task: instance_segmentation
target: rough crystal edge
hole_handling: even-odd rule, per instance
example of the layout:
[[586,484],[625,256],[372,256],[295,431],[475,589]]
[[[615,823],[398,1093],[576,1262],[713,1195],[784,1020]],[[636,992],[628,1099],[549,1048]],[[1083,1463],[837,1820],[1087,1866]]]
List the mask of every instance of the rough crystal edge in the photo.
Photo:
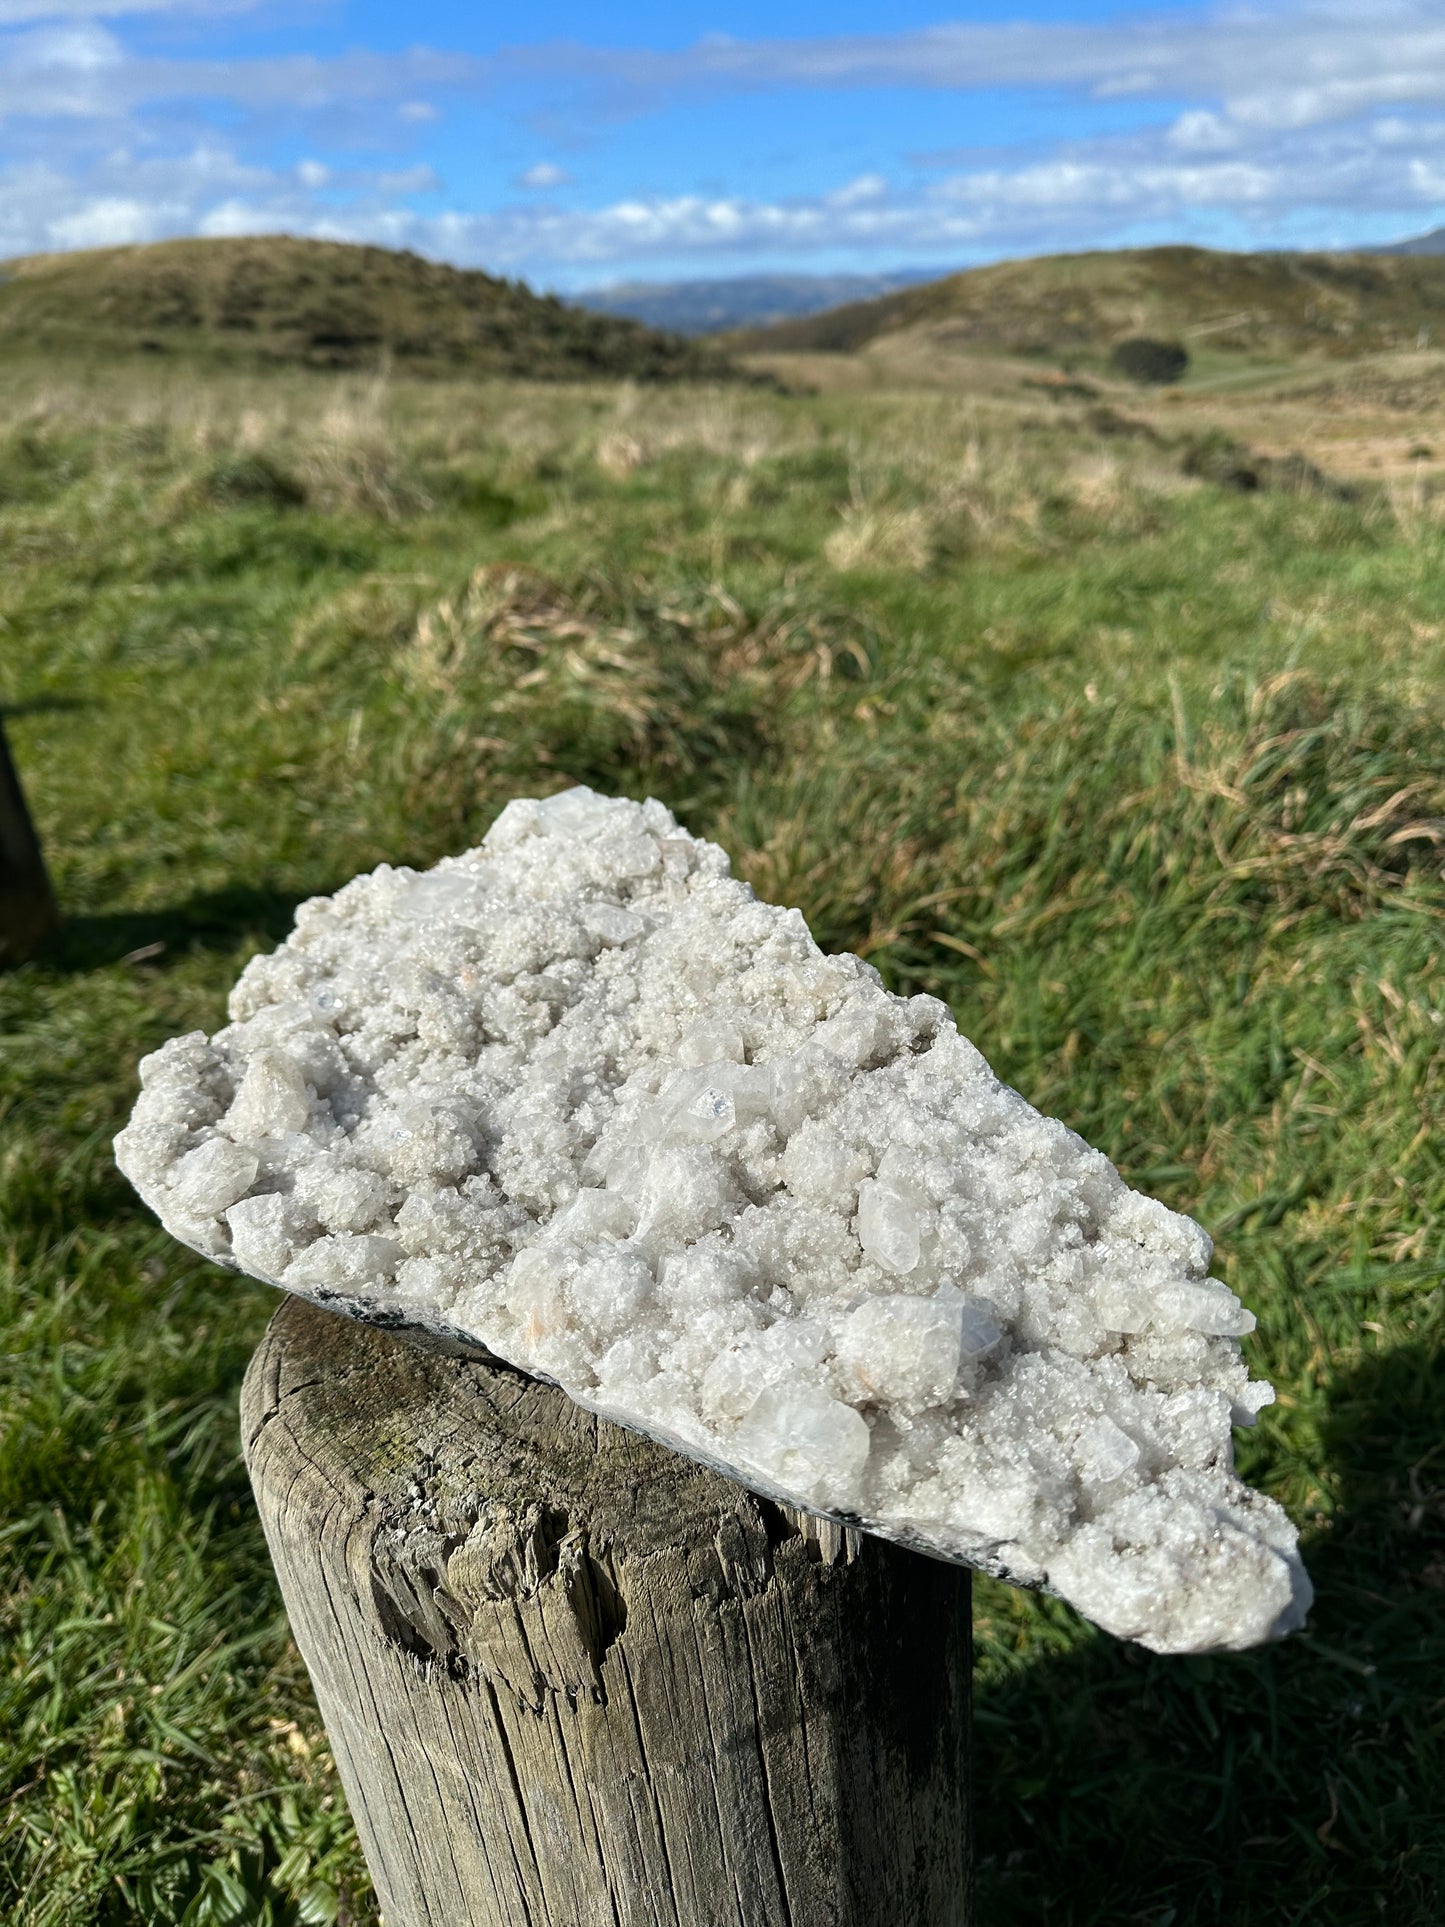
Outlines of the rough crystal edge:
[[[515,1362],[457,1326],[424,1317],[420,1307],[406,1309],[323,1289],[306,1292],[243,1271],[234,1262],[186,1245],[201,1257],[279,1292],[396,1337],[425,1351],[487,1363],[556,1387],[582,1409],[686,1457],[755,1495],[827,1522],[859,1530],[942,1563],[966,1567],[1014,1586],[1062,1599],[1066,1596],[1046,1580],[1022,1576],[1003,1559],[974,1550],[953,1549],[910,1528],[848,1511],[828,1510],[807,1496],[768,1481],[724,1461],[661,1428],[645,1425],[634,1416],[579,1393],[541,1371]],[[1279,1639],[1298,1629],[1314,1593],[1298,1552],[1288,1562],[1293,1580],[1291,1607],[1268,1639]],[[1193,1655],[1240,1650],[1231,1646],[1175,1648],[1136,1634],[1133,1641],[1163,1655],[1181,1651]]]

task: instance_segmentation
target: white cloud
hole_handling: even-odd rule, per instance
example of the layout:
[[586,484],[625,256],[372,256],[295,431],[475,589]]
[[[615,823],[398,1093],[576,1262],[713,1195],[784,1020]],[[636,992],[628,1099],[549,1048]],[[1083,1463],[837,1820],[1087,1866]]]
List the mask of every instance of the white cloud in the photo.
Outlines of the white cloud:
[[1336,241],[1341,209],[1378,221],[1381,239],[1412,226],[1399,210],[1419,209],[1418,227],[1445,198],[1445,124],[1421,123],[1416,141],[1404,139],[1404,124],[1386,120],[1377,139],[1375,126],[1272,135],[1224,152],[1177,142],[1170,127],[1071,147],[1019,163],[957,166],[922,183],[866,175],[817,194],[782,198],[687,194],[619,197],[598,207],[566,207],[539,201],[488,211],[429,211],[412,203],[440,185],[428,167],[372,170],[316,163],[271,170],[250,165],[214,138],[168,158],[118,144],[73,177],[53,164],[0,170],[0,252],[13,253],[189,233],[228,235],[280,231],[413,247],[430,255],[561,282],[594,278],[597,271],[724,270],[755,262],[886,258],[949,263],[1050,249],[1209,236],[1209,221],[1242,223],[1260,244]]
[[1423,201],[1438,203],[1445,200],[1445,158],[1436,162],[1424,158],[1414,158],[1409,162],[1408,175],[1410,184],[1416,196]]
[[37,28],[12,37],[4,46],[6,70],[20,76],[92,75],[113,70],[125,64],[126,54],[122,44],[110,31],[95,24]]
[[889,185],[881,175],[870,173],[858,177],[831,193],[828,198],[831,205],[842,208],[864,205],[878,201],[886,197]]
[[[1166,131],[1088,144],[1027,164],[956,169],[922,187],[890,185],[872,177],[820,195],[782,199],[689,195],[626,198],[593,209],[519,208],[479,214],[393,215],[389,232],[426,252],[545,276],[577,269],[646,269],[648,263],[689,263],[702,272],[769,257],[790,261],[874,255],[946,263],[1068,246],[1078,248],[1180,238],[1191,222],[1243,223],[1259,245],[1334,245],[1342,208],[1389,225],[1414,207],[1421,227],[1445,195],[1445,142],[1432,126],[1422,149],[1384,149],[1363,133],[1278,137],[1247,152],[1180,151]],[[347,230],[360,236],[366,218],[360,209]]]
[[[1372,221],[1381,237],[1437,222],[1445,201],[1445,6],[1434,0],[1279,0],[1120,15],[1101,23],[950,24],[903,33],[744,41],[715,34],[676,54],[561,46],[516,50],[489,60],[432,49],[224,60],[141,54],[127,41],[123,13],[240,11],[250,0],[0,0],[0,101],[10,160],[0,159],[0,253],[180,233],[292,232],[375,240],[551,279],[598,268],[735,267],[764,260],[948,260],[1186,235],[1325,244]],[[501,93],[511,84],[534,110],[539,85],[552,110],[565,101],[573,129],[588,117],[642,111],[709,90],[928,88],[967,94],[1006,86],[1158,101],[1157,125],[1123,136],[932,156],[926,164],[858,175],[806,196],[621,192],[605,205],[559,206],[551,191],[576,185],[556,161],[538,161],[515,178],[516,206],[433,211],[442,183],[416,155],[419,134],[441,116],[436,99]],[[304,159],[270,167],[251,162],[279,124],[296,132]],[[395,150],[365,168],[355,158],[390,142]]]
[[[310,108],[396,96],[397,115],[423,125],[438,112],[416,84],[469,88],[538,75],[553,85],[602,89],[636,110],[697,90],[721,92],[784,88],[863,89],[885,86],[968,92],[1003,86],[1071,89],[1100,98],[1128,94],[1192,103],[1243,127],[1297,129],[1386,107],[1445,101],[1445,20],[1437,0],[1283,0],[1250,8],[1219,4],[1119,15],[1102,22],[952,23],[895,33],[743,40],[715,33],[676,53],[549,43],[486,59],[419,48],[386,56],[360,49],[328,59],[304,56],[208,61],[125,56],[99,19],[172,10],[211,15],[245,10],[259,0],[0,0],[0,27],[50,21],[28,34],[0,35],[0,74],[21,69],[33,75],[124,67],[124,97],[132,103],[189,95]],[[42,93],[31,111],[51,111]]]
[[[1000,87],[1063,89],[1098,99],[1127,95],[1182,103],[1184,124],[1194,110],[1213,115],[1220,125],[1255,131],[1297,130],[1362,114],[1445,102],[1445,18],[1436,0],[1298,0],[1248,9],[1219,5],[1119,15],[1102,22],[955,23],[896,33],[746,41],[713,34],[676,53],[552,44],[512,50],[490,59],[417,47],[395,55],[359,49],[333,57],[283,56],[222,61],[127,55],[99,19],[140,11],[227,12],[252,3],[239,0],[0,0],[0,26],[49,21],[28,33],[0,34],[0,114],[99,114],[107,109],[97,92],[76,91],[76,76],[110,70],[110,111],[182,98],[224,100],[249,108],[286,106],[312,112],[391,99],[402,122],[423,126],[437,114],[429,89],[477,90],[523,79],[573,97],[571,115],[635,113],[692,94],[796,88],[862,90],[886,86],[970,93]],[[11,84],[22,70],[32,84],[24,91]]]
[[511,61],[534,72],[565,72],[613,92],[612,111],[701,90],[717,92],[787,88],[856,89],[898,86],[960,92],[1007,86],[1066,88],[1099,98],[1130,96],[1221,102],[1239,123],[1258,128],[1298,128],[1351,116],[1369,105],[1445,101],[1445,23],[1437,0],[1279,0],[1264,6],[1215,5],[1119,15],[1101,22],[953,23],[901,32],[747,41],[711,34],[683,51],[664,53],[559,45],[513,53]]
[[435,185],[429,170],[408,170],[405,174],[327,168],[324,181],[304,166],[275,171],[250,165],[225,146],[212,141],[175,155],[139,154],[125,147],[110,148],[85,175],[70,176],[50,163],[0,167],[0,255],[130,243],[192,233],[220,235],[286,231],[320,234],[335,223],[317,196],[323,188],[384,226],[391,210],[390,197]]
[[43,20],[111,18],[170,12],[201,14],[207,16],[247,12],[261,4],[261,0],[0,0],[0,26]]
[[1196,109],[1182,113],[1168,130],[1168,138],[1171,146],[1183,152],[1214,153],[1229,151],[1239,143],[1239,132],[1218,114],[1206,109]]
[[429,165],[422,163],[403,169],[381,171],[373,178],[376,192],[388,197],[400,197],[436,191],[441,184],[438,176]]
[[0,36],[0,121],[72,119],[99,123],[170,103],[184,103],[193,110],[216,101],[255,111],[288,109],[314,115],[358,109],[391,98],[407,104],[418,85],[476,85],[483,73],[482,63],[465,56],[418,47],[390,56],[357,49],[332,58],[298,55],[242,60],[191,60],[134,56],[109,30],[94,23],[77,23]]
[[110,197],[92,200],[72,213],[58,217],[49,225],[49,239],[62,248],[92,248],[121,245],[152,240],[161,232],[164,222],[164,209],[134,200]]
[[517,177],[515,185],[528,190],[547,190],[570,184],[572,178],[561,166],[548,162],[541,162],[529,168]]
[[226,238],[273,232],[286,223],[268,208],[257,208],[238,198],[230,198],[207,210],[195,224],[195,232],[209,238]]

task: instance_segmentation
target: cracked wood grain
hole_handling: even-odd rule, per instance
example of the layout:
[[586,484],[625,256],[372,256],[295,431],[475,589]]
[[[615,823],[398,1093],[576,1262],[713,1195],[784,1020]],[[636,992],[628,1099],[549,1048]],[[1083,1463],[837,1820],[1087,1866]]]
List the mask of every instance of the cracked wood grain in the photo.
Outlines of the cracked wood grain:
[[966,1571],[787,1511],[665,1448],[581,1411],[562,1392],[499,1365],[447,1357],[288,1298],[253,1358],[241,1399],[245,1455],[295,1637],[309,1668],[388,1927],[969,1927],[969,1575]]

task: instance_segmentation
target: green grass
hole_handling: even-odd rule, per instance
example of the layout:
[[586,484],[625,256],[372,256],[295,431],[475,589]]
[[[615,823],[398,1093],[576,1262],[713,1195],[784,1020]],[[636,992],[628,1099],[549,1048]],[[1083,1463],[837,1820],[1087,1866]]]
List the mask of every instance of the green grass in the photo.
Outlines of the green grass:
[[1431,506],[1274,489],[1244,496],[1183,476],[1178,448],[1098,435],[1084,413],[906,396],[800,400],[729,390],[390,385],[315,375],[182,381],[8,376],[0,437],[0,701],[69,918],[51,953],[0,978],[0,1903],[14,1924],[375,1921],[317,1715],[288,1635],[237,1456],[235,1391],[274,1300],[171,1245],[114,1172],[107,1147],[133,1096],[136,1057],[179,1029],[213,1025],[244,957],[284,935],[294,902],[381,860],[423,863],[477,840],[505,798],[577,782],[663,797],[767,895],[802,906],[824,944],[863,949],[897,988],[945,995],[1003,1076],[1104,1147],[1128,1175],[1218,1232],[1220,1271],[1261,1315],[1250,1358],[1282,1392],[1239,1458],[1301,1523],[1320,1598],[1308,1632],[1279,1649],[1235,1659],[1159,1660],[1092,1630],[1058,1604],[986,1582],[978,1587],[978,1771],[983,1920],[992,1924],[1433,1923],[1445,1877],[1445,1376],[1440,1368],[1445,1030],[1445,536]]

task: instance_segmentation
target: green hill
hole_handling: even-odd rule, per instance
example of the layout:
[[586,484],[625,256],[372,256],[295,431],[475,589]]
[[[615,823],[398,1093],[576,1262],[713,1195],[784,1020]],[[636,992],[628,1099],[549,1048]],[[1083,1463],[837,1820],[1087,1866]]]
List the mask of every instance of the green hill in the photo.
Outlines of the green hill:
[[1186,246],[1044,257],[970,270],[883,297],[728,337],[729,345],[740,352],[857,352],[894,342],[958,352],[1098,356],[1129,335],[1161,336],[1215,353],[1290,359],[1303,355],[1342,357],[1427,345],[1432,335],[1445,344],[1445,257],[1311,254],[1232,254]]
[[512,281],[431,262],[405,251],[283,237],[177,241],[17,259],[0,266],[0,355],[107,356],[119,353],[172,354],[210,361],[349,367],[396,366],[420,372],[558,379],[626,377],[642,380],[735,377],[738,373],[717,350],[619,317],[588,313]]

